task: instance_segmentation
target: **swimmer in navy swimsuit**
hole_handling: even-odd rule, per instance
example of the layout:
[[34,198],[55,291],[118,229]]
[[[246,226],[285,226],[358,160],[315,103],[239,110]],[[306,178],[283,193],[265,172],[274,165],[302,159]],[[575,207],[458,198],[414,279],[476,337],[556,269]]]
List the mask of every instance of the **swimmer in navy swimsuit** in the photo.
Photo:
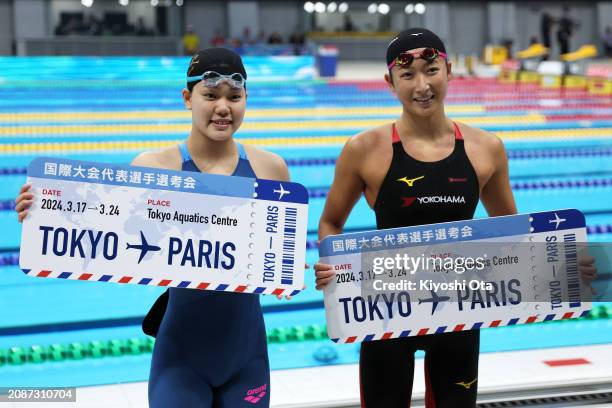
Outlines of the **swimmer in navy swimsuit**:
[[[168,306],[157,334],[149,382],[149,401],[151,407],[207,407],[212,406],[227,407],[254,406],[244,398],[260,396],[256,406],[267,406],[269,402],[269,368],[265,328],[258,295],[171,288]],[[241,144],[237,143],[240,158],[232,176],[256,177]],[[192,160],[184,142],[180,147],[183,171],[200,171]],[[255,394],[248,392],[260,388]]]
[[[143,323],[144,332],[157,337],[153,353],[149,383],[149,405],[154,408],[183,407],[187,408],[202,407],[269,407],[270,395],[270,377],[264,321],[258,295],[174,288],[159,298]],[[158,151],[142,153],[132,161],[132,165],[146,167],[188,171],[202,171],[206,173],[289,181],[288,167],[280,156],[251,146],[245,147],[234,141],[233,136],[243,122],[246,106],[246,73],[240,56],[232,51],[224,48],[211,48],[197,52],[192,58],[187,73],[187,87],[182,91],[185,107],[192,111],[192,129],[185,143]],[[19,223],[25,218],[34,200],[30,184],[24,184],[15,200]]]
[[[270,377],[264,321],[258,295],[251,294],[170,288],[165,313],[163,295],[157,303],[163,304],[146,325],[156,337],[149,380],[149,403],[151,407],[268,407],[270,399]],[[242,123],[246,107],[246,72],[239,56],[232,51],[219,47],[197,52],[191,59],[187,75],[187,88],[182,91],[186,107],[192,111],[192,130],[187,140],[179,145],[159,152],[145,153],[135,159],[134,165],[177,169],[247,177],[255,177],[288,181],[289,177],[287,166],[279,156],[251,146],[246,147],[233,140],[233,135]]]
[[[149,384],[149,406],[155,408],[182,407],[186,408],[207,407],[269,407],[270,395],[270,377],[264,321],[258,295],[174,288],[159,298],[143,323],[144,332],[157,337],[153,353]],[[192,128],[187,140],[179,145],[158,151],[142,153],[132,161],[132,165],[146,167],[188,171],[202,171],[206,173],[289,181],[288,167],[280,156],[252,146],[245,147],[234,141],[233,136],[243,122],[246,106],[246,72],[239,54],[224,48],[210,48],[196,53],[191,59],[187,74],[187,87],[182,91],[185,107],[192,111]],[[20,223],[26,217],[34,199],[30,184],[24,184],[17,197],[15,209]]]

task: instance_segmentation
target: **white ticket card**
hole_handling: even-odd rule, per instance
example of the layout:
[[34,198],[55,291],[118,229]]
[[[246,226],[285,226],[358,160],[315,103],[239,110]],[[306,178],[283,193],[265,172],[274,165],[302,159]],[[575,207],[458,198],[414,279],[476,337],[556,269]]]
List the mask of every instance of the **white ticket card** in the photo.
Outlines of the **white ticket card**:
[[332,264],[337,275],[324,291],[328,334],[333,341],[347,343],[450,332],[572,318],[585,315],[591,308],[590,299],[591,287],[585,287],[579,274],[578,260],[586,248],[585,217],[576,209],[565,210],[507,216],[329,236],[320,243],[321,262]]
[[268,180],[78,161],[59,158],[36,158],[28,166],[28,182],[33,184],[34,202],[23,224],[19,265],[26,274],[39,277],[164,286],[261,294],[295,295],[303,288],[306,241],[308,194],[301,184]]

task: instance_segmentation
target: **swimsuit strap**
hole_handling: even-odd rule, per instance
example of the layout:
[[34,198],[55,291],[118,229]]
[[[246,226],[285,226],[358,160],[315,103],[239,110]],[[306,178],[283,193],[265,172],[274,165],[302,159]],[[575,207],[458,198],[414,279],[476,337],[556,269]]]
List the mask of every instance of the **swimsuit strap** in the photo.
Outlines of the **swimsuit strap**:
[[245,150],[241,143],[237,142],[236,143],[238,150],[240,159],[248,160]]
[[191,159],[190,155],[185,142],[183,142],[179,144],[179,148],[183,163],[190,161]]
[[[400,140],[399,134],[396,128],[395,123],[393,123],[392,126],[392,143],[396,143],[401,141]],[[463,137],[461,132],[457,124],[453,121],[454,132],[455,136],[455,140],[463,140]]]
[[[179,144],[179,148],[183,163],[191,160],[191,157],[185,142],[183,142]],[[240,159],[248,160],[244,147],[240,143],[236,142]]]

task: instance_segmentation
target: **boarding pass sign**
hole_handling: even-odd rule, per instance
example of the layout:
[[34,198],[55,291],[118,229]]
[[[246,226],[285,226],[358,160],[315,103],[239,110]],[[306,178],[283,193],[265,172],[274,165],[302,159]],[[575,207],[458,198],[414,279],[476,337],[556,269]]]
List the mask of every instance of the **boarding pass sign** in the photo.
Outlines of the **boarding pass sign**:
[[30,276],[230,291],[261,294],[295,294],[302,289],[305,257],[308,193],[302,185],[295,183],[98,163],[52,158],[37,158],[28,166],[28,182],[32,183],[34,202],[23,224],[19,266]]
[[578,272],[578,260],[584,250],[586,239],[585,218],[577,209],[562,210],[347,234],[326,237],[319,246],[321,262],[331,264],[336,272],[335,278],[324,291],[328,333],[335,342],[355,342],[422,335],[580,317],[590,310],[590,288],[584,286]]

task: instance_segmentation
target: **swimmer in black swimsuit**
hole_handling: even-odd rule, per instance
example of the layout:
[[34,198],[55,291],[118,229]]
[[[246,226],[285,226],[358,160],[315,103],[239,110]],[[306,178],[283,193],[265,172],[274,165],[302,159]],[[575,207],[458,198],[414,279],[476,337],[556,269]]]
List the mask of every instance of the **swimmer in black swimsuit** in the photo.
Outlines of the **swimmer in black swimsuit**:
[[[516,208],[509,181],[506,153],[500,139],[491,134],[453,121],[446,116],[443,103],[451,73],[451,65],[448,61],[444,44],[434,33],[425,29],[411,29],[401,33],[390,42],[387,52],[388,73],[384,78],[403,106],[403,114],[393,123],[366,131],[350,138],[337,161],[335,175],[319,226],[319,239],[341,232],[345,221],[362,192],[375,213],[377,228],[381,229],[471,219],[480,198],[491,216],[515,214]],[[425,350],[426,390],[427,407],[475,407],[478,379],[479,330],[366,342],[362,342],[360,354],[361,405],[368,408],[403,408],[410,405],[414,370],[414,354],[416,350]],[[334,276],[330,265],[316,264],[317,288],[322,289]]]
[[[479,330],[466,331],[411,337],[381,341],[362,342],[360,354],[360,374],[363,399],[366,407],[392,407],[409,406],[414,368],[414,353],[418,350],[426,350],[425,367],[427,389],[426,402],[432,406],[441,407],[470,407],[475,405],[476,400],[479,346]],[[379,190],[374,206],[378,229],[383,229],[469,219],[473,217],[479,198],[479,187],[477,175],[466,153],[462,133],[454,122],[454,146],[448,156],[436,161],[421,161],[407,154],[394,123],[388,139],[392,145],[393,155],[389,169]],[[394,375],[380,377],[379,372],[391,369]],[[389,389],[398,391],[390,394]]]
[[[480,198],[490,217],[515,214],[516,207],[509,182],[508,161],[502,141],[490,133],[453,121],[446,116],[443,102],[452,76],[444,44],[435,34],[426,29],[414,28],[402,32],[390,42],[387,51],[388,72],[384,80],[403,106],[402,116],[393,123],[365,131],[349,139],[337,161],[335,175],[319,225],[319,238],[341,233],[346,219],[362,193],[375,214],[378,229],[471,219]],[[360,360],[361,404],[367,408],[404,408],[410,405],[414,370],[414,351],[425,350],[426,407],[474,407],[476,403],[478,378],[479,330],[413,337],[367,342],[361,344]],[[335,276],[331,265],[316,263],[315,268],[317,289],[323,289]],[[597,276],[593,257],[585,256],[579,266],[583,280],[588,283]]]

